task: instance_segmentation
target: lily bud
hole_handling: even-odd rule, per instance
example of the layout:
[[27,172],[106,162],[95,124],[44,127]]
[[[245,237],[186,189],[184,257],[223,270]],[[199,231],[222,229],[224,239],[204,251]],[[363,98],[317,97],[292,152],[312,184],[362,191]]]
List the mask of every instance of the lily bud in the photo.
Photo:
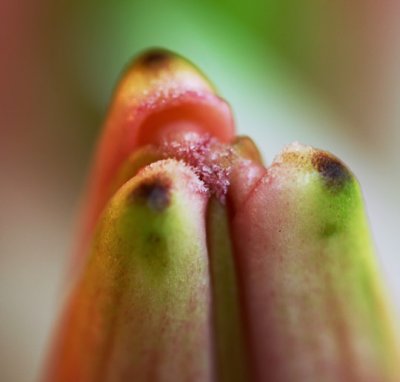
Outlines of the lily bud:
[[235,137],[231,109],[200,72],[184,59],[164,50],[155,50],[143,54],[128,68],[116,90],[98,146],[86,200],[80,245],[75,261],[75,280],[57,333],[45,381],[272,381],[277,382],[304,381],[395,382],[400,380],[399,343],[391,309],[374,254],[359,185],[350,170],[332,154],[299,144],[293,144],[284,149],[269,167],[264,166],[256,145],[248,137]]

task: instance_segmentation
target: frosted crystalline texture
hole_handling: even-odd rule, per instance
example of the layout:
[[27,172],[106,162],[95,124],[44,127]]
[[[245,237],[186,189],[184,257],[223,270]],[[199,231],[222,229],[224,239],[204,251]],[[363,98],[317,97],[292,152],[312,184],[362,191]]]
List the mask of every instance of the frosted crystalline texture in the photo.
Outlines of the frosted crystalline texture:
[[224,203],[228,189],[232,163],[235,161],[235,153],[229,146],[221,144],[219,141],[206,134],[207,135],[197,136],[195,135],[181,141],[174,141],[170,142],[167,140],[163,143],[162,148],[163,155],[167,157],[172,157],[183,161],[192,167],[194,171],[205,184],[212,195]]

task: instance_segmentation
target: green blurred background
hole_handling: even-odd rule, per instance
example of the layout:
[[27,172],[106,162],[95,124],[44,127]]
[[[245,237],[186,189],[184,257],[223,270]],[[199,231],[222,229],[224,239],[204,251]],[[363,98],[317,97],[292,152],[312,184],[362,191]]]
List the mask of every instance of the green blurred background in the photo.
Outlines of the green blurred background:
[[400,215],[400,155],[396,146],[400,143],[400,3],[387,0],[338,0],[334,2],[311,0],[153,1],[95,1],[3,0],[0,5],[0,106],[0,169],[2,174],[0,192],[0,381],[30,381],[38,378],[53,324],[63,298],[62,287],[73,241],[77,211],[93,149],[112,89],[123,67],[137,52],[148,47],[161,46],[179,52],[193,61],[209,76],[232,106],[240,133],[251,135],[260,146],[267,162],[286,144],[296,140],[332,151],[348,163],[361,182],[380,260],[395,302],[400,308],[400,253],[398,220]]

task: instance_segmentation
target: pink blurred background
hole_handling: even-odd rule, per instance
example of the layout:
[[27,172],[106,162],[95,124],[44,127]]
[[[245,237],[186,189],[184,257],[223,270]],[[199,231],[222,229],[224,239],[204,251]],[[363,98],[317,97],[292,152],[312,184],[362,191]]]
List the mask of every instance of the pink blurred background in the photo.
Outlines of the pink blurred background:
[[400,156],[398,148],[400,141],[400,3],[387,0],[377,1],[342,0],[330,5],[313,0],[289,1],[205,1],[201,3],[173,1],[83,2],[18,1],[4,0],[0,3],[0,106],[0,168],[2,176],[0,191],[0,381],[30,381],[38,378],[53,325],[62,301],[62,287],[72,247],[78,206],[90,162],[91,153],[113,86],[122,68],[135,53],[148,46],[163,46],[188,56],[205,71],[233,106],[240,133],[251,135],[259,144],[268,162],[287,143],[297,140],[330,150],[343,159],[358,176],[364,192],[373,233],[384,274],[396,305],[400,308],[400,253],[398,220],[400,215]]

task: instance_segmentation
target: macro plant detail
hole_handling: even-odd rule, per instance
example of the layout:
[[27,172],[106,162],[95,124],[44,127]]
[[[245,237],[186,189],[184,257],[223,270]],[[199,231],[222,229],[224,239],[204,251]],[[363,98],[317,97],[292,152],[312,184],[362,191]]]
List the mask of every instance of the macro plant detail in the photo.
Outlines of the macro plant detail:
[[248,137],[236,136],[230,107],[198,69],[181,57],[164,50],[153,50],[140,55],[127,69],[115,91],[98,145],[84,206],[81,235],[72,271],[71,291],[57,331],[46,374],[45,381],[373,381],[400,381],[399,350],[394,319],[375,257],[359,185],[351,171],[337,158],[330,153],[297,143],[287,145],[269,166],[265,166],[254,142]]

